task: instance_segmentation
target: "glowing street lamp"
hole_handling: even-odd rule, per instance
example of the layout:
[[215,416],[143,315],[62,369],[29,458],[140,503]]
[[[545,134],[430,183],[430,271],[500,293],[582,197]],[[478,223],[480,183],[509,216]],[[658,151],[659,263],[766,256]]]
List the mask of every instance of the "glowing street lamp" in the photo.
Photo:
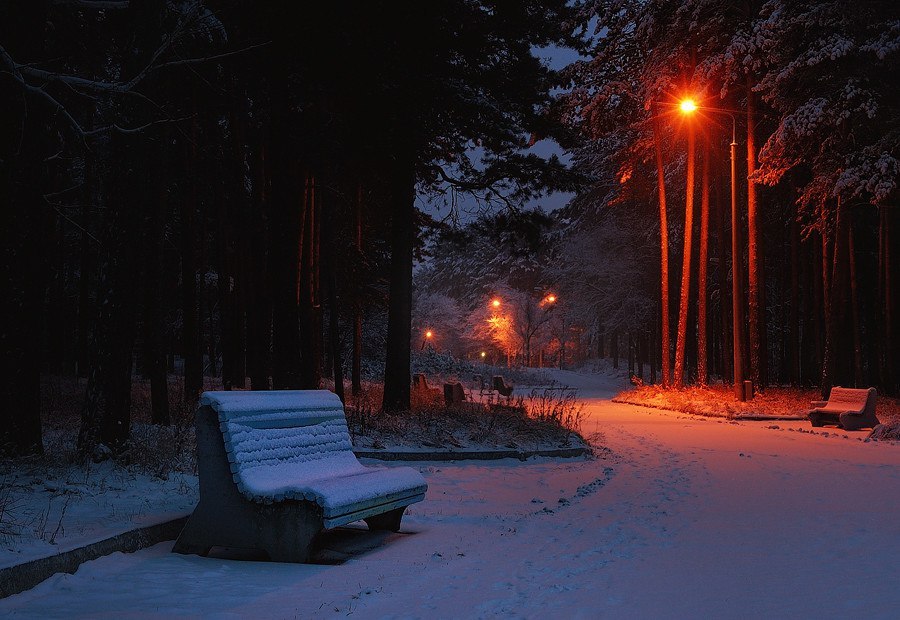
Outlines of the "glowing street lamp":
[[695,102],[691,99],[686,99],[681,101],[679,106],[682,112],[688,114],[693,112],[697,110],[697,106]]
[[[731,170],[730,175],[731,179],[732,261],[733,342],[733,375],[735,397],[740,401],[746,401],[744,386],[742,334],[743,316],[741,300],[743,296],[739,256],[740,256],[739,215],[737,209],[736,165],[736,120],[733,114],[729,111],[703,107],[703,111],[726,114],[732,119],[733,125],[732,141],[730,147]],[[684,99],[679,106],[683,114],[690,114],[699,109],[692,99]]]
[[551,304],[556,302],[557,298],[554,294],[550,294],[545,298],[546,302]]
[[422,348],[423,351],[425,347],[427,342],[428,342],[432,339],[434,334],[431,330],[426,330],[421,348]]
[[501,305],[501,301],[499,298],[495,298],[491,300],[490,305],[492,308],[496,309],[500,307]]

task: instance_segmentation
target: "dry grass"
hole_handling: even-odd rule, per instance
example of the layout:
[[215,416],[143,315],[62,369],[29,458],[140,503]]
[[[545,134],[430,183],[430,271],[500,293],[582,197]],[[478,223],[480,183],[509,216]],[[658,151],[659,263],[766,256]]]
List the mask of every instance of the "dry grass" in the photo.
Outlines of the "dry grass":
[[[656,385],[638,387],[616,395],[615,401],[708,416],[732,418],[742,414],[789,416],[803,416],[811,407],[811,401],[820,400],[820,392],[816,389],[805,389],[785,387],[771,387],[756,395],[752,400],[744,402],[736,401],[730,386],[719,384],[705,387],[689,387],[681,389],[665,389]],[[877,416],[883,423],[900,423],[900,399],[878,396]]]
[[368,382],[357,397],[348,397],[346,409],[349,429],[355,445],[377,449],[389,446],[449,449],[540,449],[586,445],[578,432],[583,413],[582,406],[575,399],[573,394],[565,395],[558,391],[537,391],[527,396],[491,403],[466,402],[451,406],[444,405],[442,390],[435,389],[411,391],[411,411],[393,415],[380,414],[382,385]]

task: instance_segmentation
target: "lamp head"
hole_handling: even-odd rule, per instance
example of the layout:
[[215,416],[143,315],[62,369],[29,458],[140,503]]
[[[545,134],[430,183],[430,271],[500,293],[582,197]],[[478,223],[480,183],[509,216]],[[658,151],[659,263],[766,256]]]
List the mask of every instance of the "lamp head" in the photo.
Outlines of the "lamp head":
[[683,114],[690,114],[697,110],[697,106],[693,99],[685,99],[680,102],[679,107]]

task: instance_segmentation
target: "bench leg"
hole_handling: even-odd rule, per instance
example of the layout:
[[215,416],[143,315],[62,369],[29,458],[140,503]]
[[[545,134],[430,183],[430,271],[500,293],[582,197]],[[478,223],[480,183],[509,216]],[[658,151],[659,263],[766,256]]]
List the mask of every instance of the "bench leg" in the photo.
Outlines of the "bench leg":
[[396,532],[400,531],[401,520],[406,507],[401,507],[376,516],[369,517],[364,519],[370,530],[386,530]]
[[229,547],[260,550],[266,553],[272,561],[301,563],[307,561],[313,540],[322,528],[321,513],[311,503],[300,501],[289,501],[268,505],[260,505],[237,497],[233,503],[222,502],[215,504],[201,502],[188,521],[173,548],[173,552],[206,556],[212,547]]
[[202,510],[198,507],[188,520],[178,537],[172,550],[173,552],[181,554],[191,554],[203,556],[207,556],[211,548],[216,545],[216,541],[208,536],[208,528],[204,527],[202,516]]
[[877,417],[863,414],[844,413],[839,416],[840,426],[846,430],[860,430],[867,427],[874,428],[879,422]]

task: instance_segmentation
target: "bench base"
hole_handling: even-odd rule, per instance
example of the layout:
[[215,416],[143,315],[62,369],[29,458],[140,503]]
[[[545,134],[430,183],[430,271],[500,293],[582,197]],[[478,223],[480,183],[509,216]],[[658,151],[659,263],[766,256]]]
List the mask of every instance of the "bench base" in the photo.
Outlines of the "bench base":
[[874,414],[868,415],[864,413],[848,412],[838,413],[813,410],[807,415],[813,427],[822,427],[826,425],[835,425],[845,430],[860,430],[864,428],[875,428],[880,422]]

